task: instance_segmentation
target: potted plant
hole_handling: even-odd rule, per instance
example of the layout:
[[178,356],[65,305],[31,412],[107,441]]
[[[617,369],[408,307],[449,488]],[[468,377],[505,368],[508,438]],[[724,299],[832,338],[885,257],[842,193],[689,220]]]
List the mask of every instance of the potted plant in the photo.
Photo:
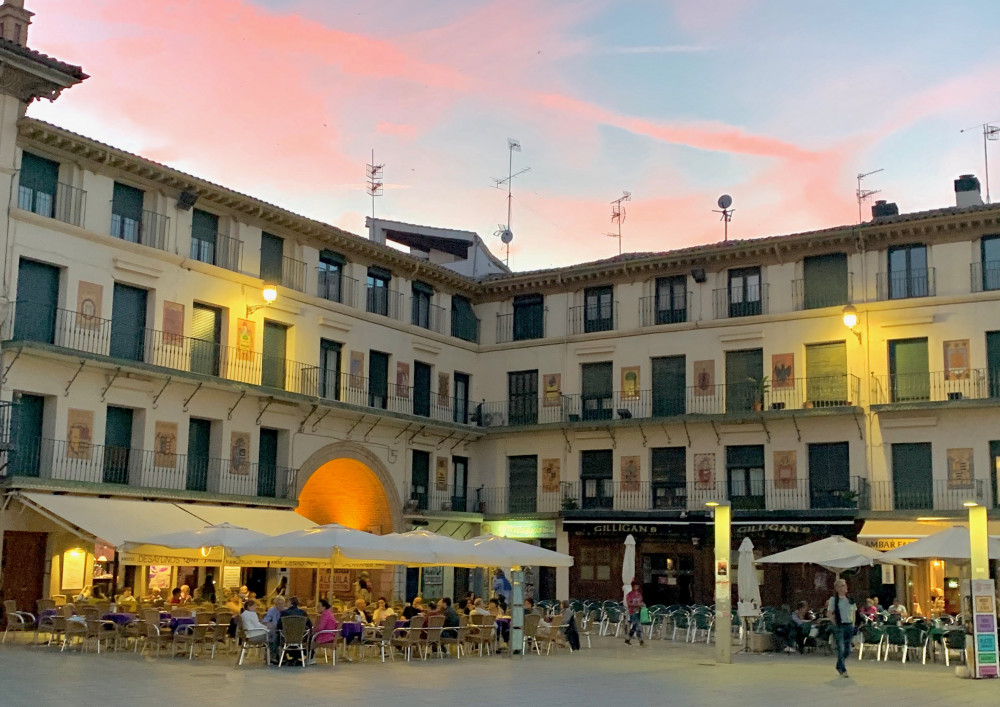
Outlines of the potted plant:
[[565,495],[562,499],[562,510],[567,511],[572,510],[576,510],[578,507],[577,501],[573,496]]
[[752,407],[753,411],[758,412],[763,409],[764,399],[770,389],[769,376],[764,376],[759,379],[751,377],[747,379],[748,384],[753,385],[752,392],[753,397],[752,402]]

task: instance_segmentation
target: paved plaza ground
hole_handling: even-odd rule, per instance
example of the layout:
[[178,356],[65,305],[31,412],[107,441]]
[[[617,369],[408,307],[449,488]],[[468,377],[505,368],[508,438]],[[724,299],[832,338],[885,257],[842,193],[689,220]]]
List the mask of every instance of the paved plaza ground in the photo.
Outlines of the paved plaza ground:
[[96,706],[196,704],[241,705],[328,705],[332,704],[477,706],[482,705],[628,705],[785,705],[825,707],[831,705],[923,706],[1000,704],[1000,681],[973,681],[954,678],[954,668],[916,663],[850,661],[850,680],[836,675],[833,658],[821,655],[734,655],[734,665],[715,666],[712,647],[656,640],[643,647],[625,646],[620,639],[594,638],[593,649],[521,659],[493,657],[385,663],[369,661],[299,668],[266,668],[261,665],[235,667],[235,658],[227,653],[214,659],[142,658],[131,653],[101,654],[64,653],[22,643],[0,647],[0,705]]

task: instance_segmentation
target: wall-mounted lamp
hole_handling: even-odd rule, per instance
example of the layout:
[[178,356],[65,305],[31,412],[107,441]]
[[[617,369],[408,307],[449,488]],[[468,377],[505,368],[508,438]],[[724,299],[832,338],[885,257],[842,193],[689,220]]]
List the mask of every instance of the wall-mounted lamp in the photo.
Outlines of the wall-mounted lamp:
[[253,305],[247,305],[247,316],[260,309],[268,307],[276,300],[277,294],[276,286],[269,284],[265,284],[263,287],[262,294],[265,304]]
[[861,332],[855,329],[858,322],[858,314],[856,309],[853,305],[849,304],[842,309],[842,316],[844,325],[854,333],[857,337],[860,344],[862,340],[862,336]]

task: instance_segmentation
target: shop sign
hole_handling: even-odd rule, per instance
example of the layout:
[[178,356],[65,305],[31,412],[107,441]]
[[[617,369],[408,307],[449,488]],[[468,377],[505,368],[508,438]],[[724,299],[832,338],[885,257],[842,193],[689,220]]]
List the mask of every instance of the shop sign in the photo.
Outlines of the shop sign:
[[890,551],[914,542],[917,538],[859,538],[859,542],[867,547],[883,551]]
[[582,525],[575,529],[575,532],[590,535],[607,535],[630,534],[654,535],[667,532],[667,527],[662,529],[656,524],[630,523],[600,523]]
[[972,601],[974,620],[976,668],[975,677],[980,678],[997,678],[1000,674],[1000,664],[998,658],[997,631],[995,605],[995,582],[990,579],[977,579],[971,581]]
[[556,528],[554,520],[510,520],[508,521],[495,521],[482,523],[482,531],[506,538],[517,539],[556,539]]
[[807,535],[815,532],[819,532],[822,529],[815,526],[792,524],[753,524],[749,525],[733,525],[733,533],[746,535],[754,533],[772,532],[779,533],[800,534]]

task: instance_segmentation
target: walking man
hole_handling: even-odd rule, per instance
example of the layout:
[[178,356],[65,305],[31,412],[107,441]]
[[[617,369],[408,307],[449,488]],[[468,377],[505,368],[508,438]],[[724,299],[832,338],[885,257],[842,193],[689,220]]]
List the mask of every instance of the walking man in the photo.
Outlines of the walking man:
[[827,605],[827,614],[833,622],[833,629],[837,647],[837,658],[836,669],[843,678],[849,678],[844,660],[850,655],[857,608],[855,602],[847,596],[847,582],[843,579],[837,579],[834,584],[835,595],[830,598]]
[[638,638],[640,646],[644,645],[641,623],[641,611],[644,604],[643,596],[638,582],[634,580],[631,582],[632,591],[627,594],[626,599],[626,604],[629,617],[629,627],[627,636],[625,640],[625,644],[631,644],[631,639],[634,634]]

